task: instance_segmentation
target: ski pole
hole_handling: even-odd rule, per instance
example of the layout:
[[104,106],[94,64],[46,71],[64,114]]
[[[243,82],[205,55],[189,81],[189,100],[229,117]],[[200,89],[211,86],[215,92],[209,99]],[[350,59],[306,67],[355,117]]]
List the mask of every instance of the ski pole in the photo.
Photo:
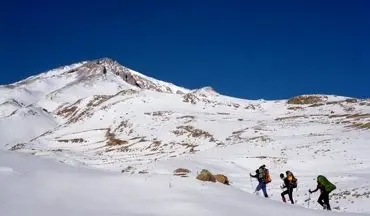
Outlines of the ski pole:
[[252,177],[250,176],[251,187],[253,191],[254,186],[253,185]]
[[311,198],[310,197],[311,193],[309,193],[308,204],[308,208],[310,208],[310,202]]

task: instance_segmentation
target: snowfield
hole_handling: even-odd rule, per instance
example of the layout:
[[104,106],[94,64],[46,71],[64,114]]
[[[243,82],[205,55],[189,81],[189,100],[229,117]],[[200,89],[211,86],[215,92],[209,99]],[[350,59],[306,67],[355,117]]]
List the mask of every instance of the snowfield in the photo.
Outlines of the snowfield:
[[[70,65],[37,75],[10,85],[0,86],[0,215],[74,215],[223,215],[227,214],[246,215],[301,214],[305,215],[370,213],[370,147],[370,100],[331,95],[304,95],[288,99],[272,101],[240,99],[222,95],[209,87],[191,90],[151,78],[124,67],[109,59],[99,59]],[[310,202],[304,202],[308,197],[308,190],[316,187],[316,175],[326,175],[338,187],[331,195],[332,212],[323,212],[316,201],[320,193],[312,194]],[[279,174],[290,169],[298,179],[298,189],[294,191],[295,205],[282,204]],[[272,181],[268,186],[269,200],[253,194],[257,182],[249,177],[262,164],[266,164],[272,175]],[[231,185],[198,181],[195,176],[203,169],[228,176]],[[191,171],[186,177],[173,176],[173,171],[178,168],[185,168]]]
[[313,210],[291,205],[283,205],[278,202],[246,193],[237,188],[213,183],[204,183],[191,178],[176,177],[169,174],[152,174],[138,175],[120,174],[74,167],[48,160],[15,153],[0,152],[0,187],[1,191],[0,198],[0,214],[8,216],[19,215],[72,215],[106,216],[115,215],[140,216],[150,215],[154,216],[177,215],[203,215],[207,216],[228,215],[300,215],[304,216],[317,215],[328,215],[327,212]]

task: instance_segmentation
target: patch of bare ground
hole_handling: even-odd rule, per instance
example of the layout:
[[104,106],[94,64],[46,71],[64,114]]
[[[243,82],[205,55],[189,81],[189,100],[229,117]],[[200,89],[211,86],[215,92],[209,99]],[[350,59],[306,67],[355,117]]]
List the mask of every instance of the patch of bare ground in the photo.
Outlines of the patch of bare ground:
[[187,115],[183,116],[177,117],[177,119],[181,119],[185,120],[184,123],[187,124],[191,122],[195,119],[195,116]]
[[182,143],[180,144],[186,148],[184,149],[187,149],[189,153],[194,153],[198,151],[200,151],[195,149],[195,148],[199,146],[195,144],[186,143]]
[[289,107],[286,109],[295,111],[300,110],[304,110],[305,108],[304,107],[296,106],[291,106],[293,107]]
[[217,112],[218,115],[230,115],[230,113],[222,112]]
[[67,143],[69,142],[76,143],[80,143],[85,142],[87,141],[82,138],[75,138],[73,139],[60,139],[56,141],[61,142]]
[[315,154],[322,153],[326,153],[332,151],[329,149],[320,149],[313,152]]
[[192,93],[188,93],[184,95],[183,96],[183,102],[194,104],[195,104],[199,101],[201,100],[194,94]]
[[236,131],[233,131],[232,134],[233,135],[244,133],[245,131],[249,129],[250,128],[244,128],[244,129]]
[[305,115],[297,115],[293,116],[281,117],[275,119],[275,121],[279,121],[288,120],[302,118],[307,118],[307,116]]
[[362,119],[370,118],[370,114],[368,113],[363,114],[359,113],[355,114],[344,114],[330,115],[329,118],[340,118],[344,117],[348,119],[353,119],[357,120]]
[[237,131],[233,131],[231,135],[232,136],[227,137],[226,140],[227,141],[232,141],[234,143],[239,143],[247,141],[247,138],[241,136],[243,132],[244,134],[244,132],[249,129],[247,128],[243,129]]
[[69,125],[71,123],[75,123],[85,118],[91,117],[94,114],[90,112],[89,113],[89,109],[85,109],[85,110],[81,112],[77,115],[72,116],[68,121]]
[[336,200],[346,200],[351,197],[356,198],[365,199],[369,199],[370,197],[370,191],[361,192],[357,191],[360,190],[357,188],[355,188],[351,190],[345,190],[337,192],[333,192],[332,195],[333,199]]
[[309,133],[308,136],[324,136],[327,134],[313,133]]
[[183,168],[176,168],[178,169],[174,170],[173,174],[176,176],[184,177],[188,177],[188,175],[191,171],[187,169]]
[[330,101],[325,103],[327,104],[325,105],[331,105],[340,104],[344,101]]
[[290,120],[302,118],[317,117],[329,117],[329,115],[325,114],[312,114],[310,115],[300,115],[288,116],[275,118],[275,121],[277,121]]
[[124,132],[125,129],[130,128],[134,125],[128,121],[130,120],[125,119],[127,120],[122,120],[118,126],[114,129],[113,133],[117,133],[117,132],[121,133]]
[[350,115],[351,114],[333,114],[335,115],[330,115],[329,118],[337,118],[346,117]]
[[52,131],[50,130],[38,136],[33,138],[33,139],[30,140],[30,142],[32,142],[36,140],[41,137],[45,136],[49,134],[52,134]]
[[177,117],[177,119],[195,119],[195,116],[187,115],[183,116]]
[[166,116],[171,115],[174,113],[171,111],[156,111],[152,113],[152,116]]
[[139,174],[146,174],[150,173],[146,170],[142,170],[137,173]]
[[105,136],[107,140],[106,143],[109,146],[114,146],[128,144],[128,141],[115,138],[115,134],[111,132],[111,129],[109,128],[106,133]]
[[143,114],[148,115],[149,115],[158,120],[166,121],[170,120],[171,116],[174,113],[171,111],[156,111],[154,112],[147,112]]
[[68,123],[74,123],[80,120],[84,117],[87,117],[92,115],[92,113],[89,113],[89,108],[86,109],[82,111],[78,114],[78,108],[77,104],[81,103],[80,102],[80,100],[75,103],[69,106],[60,108],[57,112],[57,116],[58,115],[64,118],[69,118],[68,121]]
[[309,115],[309,117],[329,117],[329,115],[327,114],[313,114]]
[[59,116],[61,116],[65,118],[67,118],[73,114],[77,109],[77,106],[75,105],[71,105],[73,106],[70,106],[63,108],[59,110],[58,110],[56,114]]
[[93,115],[92,108],[100,105],[104,102],[108,100],[114,96],[111,95],[95,95],[92,100],[90,100],[88,104],[86,106],[87,108],[82,111],[78,114],[75,111],[71,117],[69,118],[68,123],[75,123],[85,118],[91,117]]
[[50,150],[53,152],[63,152],[63,149],[52,149],[54,150]]
[[252,105],[254,104],[250,104],[246,106],[245,105],[244,109],[251,110],[256,110],[256,106]]
[[300,95],[302,96],[297,96],[292,98],[287,101],[288,104],[313,104],[323,102],[328,98],[327,96],[311,95]]
[[129,173],[134,174],[134,173],[136,169],[134,167],[130,166],[129,166],[124,169],[122,169],[121,173]]
[[133,141],[135,140],[136,142],[134,144],[146,142],[150,141],[148,140],[147,140],[145,136],[140,136],[136,137],[129,139]]
[[272,141],[272,139],[265,135],[261,136],[247,137],[242,137],[242,135],[245,131],[249,129],[250,128],[246,128],[244,129],[232,132],[232,135],[226,138],[226,141],[231,141],[236,143],[247,142],[255,141],[268,142]]
[[130,89],[127,89],[123,90],[119,92],[114,95],[113,96],[113,97],[118,96],[124,96],[137,94],[139,92],[136,90]]
[[178,125],[177,130],[172,131],[175,135],[179,136],[187,134],[188,137],[199,138],[211,138],[214,136],[209,133],[209,132],[199,129],[192,127],[194,126],[187,125],[185,126],[179,126]]
[[350,103],[356,103],[359,101],[355,98],[348,98],[350,99],[346,99],[345,102]]
[[351,118],[356,120],[370,118],[370,113],[363,114],[357,113],[358,114],[349,115],[345,118]]
[[273,163],[277,164],[281,163],[279,164],[286,164],[288,160],[288,159],[284,157],[268,156],[262,155],[264,156],[248,156],[245,158],[251,158],[264,159],[268,159],[272,160]]
[[352,124],[347,126],[348,127],[350,127],[360,129],[370,129],[370,122],[363,123],[361,122],[353,122]]
[[346,120],[344,121],[340,121],[334,122],[337,124],[349,124],[352,122],[347,120]]
[[318,107],[323,106],[326,104],[322,103],[315,103],[308,106],[309,107]]
[[87,107],[96,107],[103,103],[104,102],[110,99],[111,97],[112,99],[112,95],[94,95],[92,101],[91,99],[87,105]]
[[259,136],[251,137],[247,138],[247,141],[257,141],[268,142],[272,141],[272,138],[269,137],[265,135],[263,136]]
[[240,107],[240,104],[234,103],[232,103],[232,106],[237,109]]
[[162,150],[160,149],[162,142],[163,141],[157,140],[153,140],[151,144],[147,147],[146,146],[145,150],[156,151]]
[[25,143],[21,143],[17,144],[13,146],[9,149],[11,151],[15,151],[20,150],[24,148],[25,148]]

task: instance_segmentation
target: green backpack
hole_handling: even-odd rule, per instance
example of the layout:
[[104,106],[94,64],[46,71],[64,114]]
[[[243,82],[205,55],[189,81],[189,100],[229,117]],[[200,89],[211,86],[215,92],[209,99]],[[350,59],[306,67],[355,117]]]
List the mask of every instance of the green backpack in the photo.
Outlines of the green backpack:
[[325,176],[319,175],[317,178],[317,182],[323,186],[325,191],[328,193],[329,193],[336,189],[336,186],[329,181]]

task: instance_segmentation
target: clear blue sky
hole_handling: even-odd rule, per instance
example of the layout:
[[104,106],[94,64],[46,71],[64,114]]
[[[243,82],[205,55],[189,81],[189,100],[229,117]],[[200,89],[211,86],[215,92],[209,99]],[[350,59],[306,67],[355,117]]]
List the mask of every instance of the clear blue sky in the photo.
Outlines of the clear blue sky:
[[211,86],[221,93],[234,96],[253,99],[280,99],[306,93],[320,93],[359,97],[370,97],[370,0],[358,0],[294,0],[290,1],[206,0],[165,1],[161,0],[103,1],[47,1],[43,0],[27,1],[3,1],[0,8],[0,42],[1,84],[13,82],[58,66],[101,57],[109,57],[126,66],[150,76],[189,88]]

